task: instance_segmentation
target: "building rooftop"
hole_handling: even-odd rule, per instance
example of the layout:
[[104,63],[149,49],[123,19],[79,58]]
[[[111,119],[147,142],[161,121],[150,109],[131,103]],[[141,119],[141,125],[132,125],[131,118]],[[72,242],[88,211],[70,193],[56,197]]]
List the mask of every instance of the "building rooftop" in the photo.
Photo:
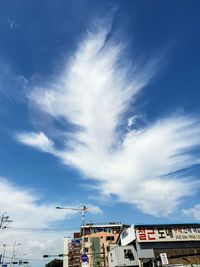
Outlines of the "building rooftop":
[[162,226],[167,227],[165,226],[182,227],[189,227],[187,226],[194,227],[200,227],[200,223],[179,223],[165,224],[161,223],[163,224],[137,224],[133,226],[136,227],[145,227],[143,226],[150,227],[157,227],[161,226],[162,228]]
[[[108,222],[106,223],[88,223],[84,225],[84,228],[90,228],[105,227],[121,227],[123,224],[119,222]],[[83,226],[80,227],[83,228]]]

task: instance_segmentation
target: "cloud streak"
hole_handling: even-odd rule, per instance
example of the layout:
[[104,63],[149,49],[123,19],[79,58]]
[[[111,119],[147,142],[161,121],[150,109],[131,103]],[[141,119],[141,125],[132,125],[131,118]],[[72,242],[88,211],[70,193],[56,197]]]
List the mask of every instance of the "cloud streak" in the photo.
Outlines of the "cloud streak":
[[193,218],[198,221],[200,220],[200,203],[197,204],[193,206],[195,207],[193,207],[189,209],[183,209],[183,214],[189,217],[189,218]]
[[[188,116],[180,116],[176,115],[161,119],[138,130],[134,129],[133,119],[139,115],[135,112],[130,118],[125,117],[130,107],[134,107],[138,95],[148,84],[156,72],[158,60],[154,59],[144,64],[139,64],[133,59],[132,63],[127,60],[123,44],[108,37],[109,28],[98,26],[95,30],[88,32],[80,43],[76,52],[69,60],[65,70],[54,81],[45,88],[35,87],[29,96],[29,101],[38,108],[58,121],[62,120],[73,127],[64,131],[65,138],[62,149],[58,149],[48,137],[48,133],[24,133],[17,136],[18,141],[27,145],[33,146],[39,150],[51,153],[60,158],[64,164],[70,165],[76,168],[89,178],[97,181],[97,188],[104,194],[108,196],[116,195],[120,201],[134,205],[143,212],[157,216],[167,215],[173,212],[184,198],[189,196],[197,190],[197,181],[183,173],[180,177],[180,171],[199,163],[199,157],[195,157],[191,150],[200,145],[200,125],[198,121]],[[128,121],[128,125],[124,126],[126,121]]]
[[[4,178],[0,178],[0,188],[1,192],[0,201],[0,211],[6,211],[14,221],[14,226],[17,227],[40,227],[40,228],[44,227],[48,228],[52,222],[59,221],[63,220],[70,217],[78,212],[70,209],[66,210],[58,210],[55,208],[58,204],[54,203],[48,204],[42,203],[44,204],[38,204],[40,201],[40,196],[33,194],[30,190],[21,188],[11,184]],[[90,208],[89,211],[96,214],[102,212],[98,207],[88,204]],[[70,206],[74,206],[67,204],[63,205],[67,207]]]
[[16,134],[16,138],[18,141],[28,145],[36,148],[44,152],[53,153],[54,151],[54,143],[49,139],[48,138],[43,132],[40,132],[36,133],[33,132],[29,133],[20,133]]

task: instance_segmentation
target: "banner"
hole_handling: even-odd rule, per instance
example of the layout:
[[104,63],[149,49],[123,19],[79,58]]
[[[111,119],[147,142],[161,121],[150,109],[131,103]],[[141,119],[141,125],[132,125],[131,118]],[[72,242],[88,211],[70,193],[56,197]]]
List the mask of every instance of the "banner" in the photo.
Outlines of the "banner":
[[200,226],[196,226],[189,225],[187,226],[137,226],[136,229],[136,237],[138,242],[165,242],[186,241],[200,241]]
[[134,225],[130,225],[132,226],[123,230],[120,236],[121,241],[121,245],[124,246],[128,245],[129,244],[136,239]]

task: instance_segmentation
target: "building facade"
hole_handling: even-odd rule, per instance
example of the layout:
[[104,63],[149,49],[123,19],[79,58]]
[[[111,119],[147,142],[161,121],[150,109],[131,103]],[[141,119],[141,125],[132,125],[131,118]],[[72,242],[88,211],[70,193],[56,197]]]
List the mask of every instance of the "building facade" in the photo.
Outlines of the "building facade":
[[[149,225],[137,225],[129,227],[120,223],[109,223],[107,224],[87,224],[83,227],[81,229],[80,233],[74,233],[74,237],[65,240],[65,247],[63,267],[122,267],[126,266],[131,267],[162,267],[160,266],[170,267],[174,266],[179,267],[200,267],[200,224],[191,224]],[[87,255],[88,259],[84,264],[81,259],[82,252],[83,254],[82,244],[84,244],[84,251]],[[84,240],[81,238],[84,232]]]
[[[73,238],[64,238],[64,250],[63,267],[80,267],[84,265],[86,267],[108,267],[108,254],[111,244],[115,244],[118,238],[122,228],[122,223],[116,223],[112,222],[107,224],[88,224],[84,225],[84,230],[82,226],[80,233],[74,233]],[[86,263],[82,263],[81,257],[82,253],[82,244],[84,243],[84,250],[87,255],[88,259]],[[84,242],[83,242],[82,238],[84,232]]]
[[122,224],[120,223],[109,223],[107,224],[88,224],[84,227],[85,235],[84,244],[85,242],[85,251],[88,256],[88,267],[98,267],[102,266],[107,267],[108,265],[108,253],[110,248],[110,244],[115,244],[118,238],[122,228]]
[[169,225],[135,225],[136,243],[138,257],[140,260],[141,266],[147,267],[150,266],[154,266],[154,265],[158,267],[164,265],[170,266],[171,265],[185,265],[196,266],[200,267],[200,224],[173,224]]
[[[182,266],[200,267],[200,224],[175,224],[167,225],[161,224],[163,225],[136,225],[132,228],[124,229],[122,233],[117,247],[112,248],[109,254],[109,267],[135,266],[146,267],[175,266],[184,267]],[[133,259],[126,259],[130,256]],[[130,253],[128,253],[128,248]]]
[[74,233],[74,234],[73,238],[70,237],[64,238],[64,252],[63,263],[63,267],[81,267],[81,259],[80,261],[81,255],[81,242],[80,233]]
[[114,267],[119,266],[117,267],[122,267],[126,266],[131,267],[139,266],[139,261],[137,253],[135,248],[133,245],[130,245],[126,246],[114,246],[109,253],[108,262],[109,267]]

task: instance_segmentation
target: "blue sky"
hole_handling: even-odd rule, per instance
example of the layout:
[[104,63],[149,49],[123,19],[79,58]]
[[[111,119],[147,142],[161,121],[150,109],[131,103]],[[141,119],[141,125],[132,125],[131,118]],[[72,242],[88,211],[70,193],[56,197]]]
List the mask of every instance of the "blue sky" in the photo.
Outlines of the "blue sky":
[[[29,1],[9,0],[1,3],[0,16],[0,103],[1,132],[0,149],[0,186],[1,190],[0,203],[1,212],[7,211],[13,220],[11,227],[30,228],[48,227],[67,228],[78,228],[80,224],[80,215],[68,210],[63,211],[55,210],[55,206],[78,207],[86,204],[89,208],[86,218],[87,222],[100,222],[117,221],[128,224],[137,223],[154,223],[195,222],[200,220],[199,178],[200,112],[199,97],[200,71],[199,1],[193,1],[88,1],[61,0],[57,1]],[[66,232],[40,234],[30,231],[28,236],[19,231],[4,230],[2,243],[8,240],[16,240],[24,244],[25,253],[35,257],[43,253],[57,250]]]

